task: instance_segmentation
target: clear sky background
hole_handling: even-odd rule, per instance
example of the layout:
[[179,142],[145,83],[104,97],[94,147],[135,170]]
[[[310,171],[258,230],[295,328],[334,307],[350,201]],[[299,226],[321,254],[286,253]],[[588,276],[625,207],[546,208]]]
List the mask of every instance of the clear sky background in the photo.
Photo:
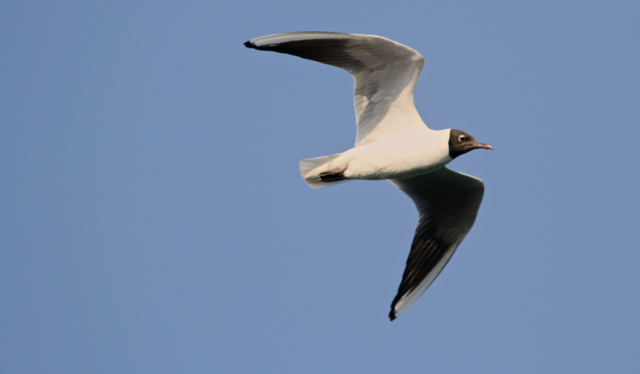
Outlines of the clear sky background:
[[[0,15],[0,372],[5,373],[622,373],[640,373],[640,157],[640,3],[636,1],[255,1],[1,2]],[[386,181],[357,181],[318,191],[310,189],[299,176],[298,160],[341,152],[353,145],[355,134],[351,76],[336,68],[289,56],[246,49],[242,43],[257,36],[290,31],[334,31],[382,35],[418,50],[427,61],[416,90],[416,105],[426,123],[433,129],[461,128],[496,150],[472,152],[453,161],[449,167],[484,179],[487,191],[476,224],[440,276],[420,299],[393,323],[386,316],[400,281],[418,215],[410,199]]]

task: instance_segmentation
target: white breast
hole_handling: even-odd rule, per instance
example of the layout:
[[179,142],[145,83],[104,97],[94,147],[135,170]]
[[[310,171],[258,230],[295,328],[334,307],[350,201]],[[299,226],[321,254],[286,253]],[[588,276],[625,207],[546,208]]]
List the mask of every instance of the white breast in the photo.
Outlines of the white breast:
[[445,165],[452,160],[449,154],[449,149],[448,145],[450,130],[433,131],[426,127],[410,128],[394,135],[364,146],[351,149],[335,160],[329,168],[340,169],[346,167],[344,176],[351,179],[387,179],[411,177],[429,172]]

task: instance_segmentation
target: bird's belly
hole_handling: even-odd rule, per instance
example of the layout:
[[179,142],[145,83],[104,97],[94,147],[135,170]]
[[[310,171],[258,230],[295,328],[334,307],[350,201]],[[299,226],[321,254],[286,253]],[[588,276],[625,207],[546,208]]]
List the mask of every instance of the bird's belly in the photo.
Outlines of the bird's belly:
[[328,165],[329,170],[344,171],[344,177],[351,179],[385,179],[406,178],[430,172],[443,166],[452,160],[449,154],[449,130],[431,130],[425,127],[414,127],[375,142],[348,150]]
[[421,149],[413,152],[391,153],[379,153],[363,154],[350,160],[344,174],[348,179],[365,179],[376,180],[385,179],[406,178],[428,173],[445,165],[452,160],[448,153],[438,152],[432,149]]

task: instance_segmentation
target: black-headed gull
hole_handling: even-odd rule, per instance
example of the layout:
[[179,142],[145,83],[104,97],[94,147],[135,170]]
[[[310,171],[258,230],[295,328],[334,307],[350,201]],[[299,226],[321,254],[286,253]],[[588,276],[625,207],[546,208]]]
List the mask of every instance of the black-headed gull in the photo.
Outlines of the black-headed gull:
[[444,166],[456,157],[476,148],[493,149],[488,145],[479,143],[469,134],[456,129],[431,130],[424,124],[414,105],[414,89],[424,64],[424,58],[411,48],[380,36],[319,32],[301,32],[263,36],[246,42],[245,47],[289,54],[335,66],[348,71],[355,79],[354,98],[357,123],[357,133],[355,147],[339,154],[300,161],[300,170],[305,181],[313,188],[321,188],[352,179],[388,180],[408,195],[415,203],[419,212],[419,220],[399,290],[391,305],[390,320],[394,319],[406,310],[428,287],[442,270],[474,223],[484,193],[484,184],[480,179],[450,170]]

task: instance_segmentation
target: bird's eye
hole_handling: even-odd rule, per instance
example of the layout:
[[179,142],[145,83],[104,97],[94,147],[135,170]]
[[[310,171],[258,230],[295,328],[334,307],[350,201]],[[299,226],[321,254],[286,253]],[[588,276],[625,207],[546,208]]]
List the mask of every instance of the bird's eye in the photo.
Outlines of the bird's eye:
[[459,135],[458,140],[459,142],[463,142],[467,140],[466,136],[464,135]]

